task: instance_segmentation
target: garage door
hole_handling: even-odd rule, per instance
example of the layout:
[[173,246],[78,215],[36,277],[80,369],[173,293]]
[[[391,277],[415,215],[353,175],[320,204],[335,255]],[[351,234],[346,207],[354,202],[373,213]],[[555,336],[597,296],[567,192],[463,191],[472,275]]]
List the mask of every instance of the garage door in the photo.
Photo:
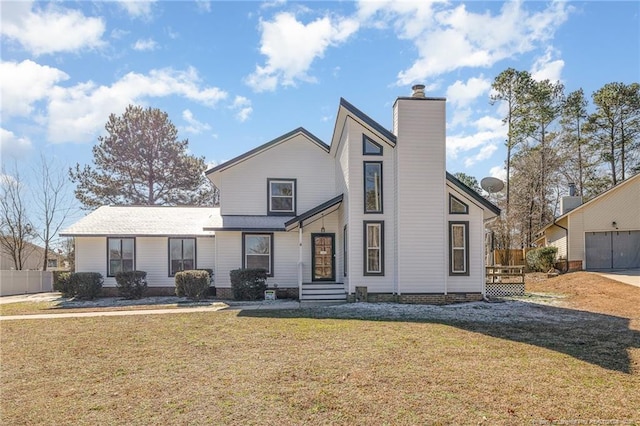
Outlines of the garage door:
[[613,232],[589,232],[585,234],[586,269],[591,270],[640,268],[640,231],[615,231]]

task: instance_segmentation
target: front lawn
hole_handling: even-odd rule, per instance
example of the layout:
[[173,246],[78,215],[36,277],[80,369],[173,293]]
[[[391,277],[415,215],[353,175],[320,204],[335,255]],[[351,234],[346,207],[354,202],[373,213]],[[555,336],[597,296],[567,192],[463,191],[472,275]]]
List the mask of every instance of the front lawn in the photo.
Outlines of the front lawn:
[[[476,304],[476,317],[454,315],[464,307],[440,308],[395,307],[383,310],[379,304],[285,311],[239,311],[142,316],[2,321],[1,406],[2,424],[274,424],[379,424],[586,424],[598,422],[638,424],[640,401],[640,312],[622,304],[621,310],[592,309],[579,297],[579,309],[571,305],[575,297],[568,289],[562,306],[515,304],[516,310],[508,311],[508,304]],[[536,292],[563,293],[562,285],[555,283],[537,287]],[[630,304],[640,296],[640,289],[624,286]],[[592,297],[600,297],[596,285]]]

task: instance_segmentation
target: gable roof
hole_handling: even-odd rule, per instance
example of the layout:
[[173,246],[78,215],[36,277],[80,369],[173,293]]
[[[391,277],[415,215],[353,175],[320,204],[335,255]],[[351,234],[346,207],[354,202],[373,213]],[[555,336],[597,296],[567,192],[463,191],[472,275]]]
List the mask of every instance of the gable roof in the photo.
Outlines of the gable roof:
[[588,207],[596,202],[608,194],[609,194],[628,184],[637,180],[640,185],[640,173],[637,173],[614,186],[606,190],[590,200],[573,209],[562,215],[557,217],[550,223],[546,225],[535,234],[541,233],[550,227],[557,224],[557,222],[563,219],[576,212]]
[[293,130],[251,150],[236,157],[230,160],[220,164],[204,172],[206,176],[215,172],[220,171],[233,166],[242,161],[258,154],[284,141],[289,139],[298,134],[302,134],[325,151],[329,153],[329,146],[313,134],[302,127]]
[[497,215],[500,215],[501,209],[491,202],[483,197],[474,190],[468,186],[458,179],[453,175],[446,171],[446,179],[463,192],[471,198],[489,210]]
[[[389,130],[385,128],[377,122],[343,98],[341,96],[339,106],[344,108],[356,117],[362,121],[385,138],[389,140],[393,146],[396,142],[396,135]],[[337,127],[337,120],[336,122],[336,129]]]
[[102,206],[60,233],[61,236],[107,236],[111,235],[124,236],[213,236],[215,232],[203,230],[204,226],[211,221],[213,217],[220,215],[219,208],[209,207],[183,207],[161,206]]

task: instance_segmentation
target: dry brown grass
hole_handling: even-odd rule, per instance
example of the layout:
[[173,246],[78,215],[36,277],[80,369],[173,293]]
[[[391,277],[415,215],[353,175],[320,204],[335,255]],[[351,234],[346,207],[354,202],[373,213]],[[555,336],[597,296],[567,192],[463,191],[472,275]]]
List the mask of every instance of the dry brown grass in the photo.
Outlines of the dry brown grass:
[[[579,293],[586,278],[573,274],[532,284],[531,291],[569,294],[563,307],[539,307],[564,319],[560,321],[493,323],[480,321],[440,323],[425,320],[390,321],[383,318],[347,319],[327,318],[331,310],[253,311],[179,314],[152,316],[36,320],[2,322],[1,404],[3,424],[254,424],[264,425],[315,424],[503,424],[507,425],[570,421],[574,424],[617,420],[622,424],[640,423],[640,332],[629,324],[639,313],[631,307],[639,290],[629,286],[613,291],[630,304],[614,303],[606,306]],[[584,291],[596,298],[608,294],[609,280],[590,283]]]

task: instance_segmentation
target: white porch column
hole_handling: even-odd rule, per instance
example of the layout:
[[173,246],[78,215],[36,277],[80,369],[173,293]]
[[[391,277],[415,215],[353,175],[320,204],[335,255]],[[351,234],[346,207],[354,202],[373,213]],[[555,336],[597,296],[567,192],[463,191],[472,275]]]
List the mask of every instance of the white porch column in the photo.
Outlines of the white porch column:
[[299,248],[298,252],[299,256],[298,263],[298,278],[299,294],[299,298],[302,299],[302,284],[303,280],[302,273],[302,260],[303,252],[302,247],[303,235],[303,231],[302,222],[300,222],[299,225]]

